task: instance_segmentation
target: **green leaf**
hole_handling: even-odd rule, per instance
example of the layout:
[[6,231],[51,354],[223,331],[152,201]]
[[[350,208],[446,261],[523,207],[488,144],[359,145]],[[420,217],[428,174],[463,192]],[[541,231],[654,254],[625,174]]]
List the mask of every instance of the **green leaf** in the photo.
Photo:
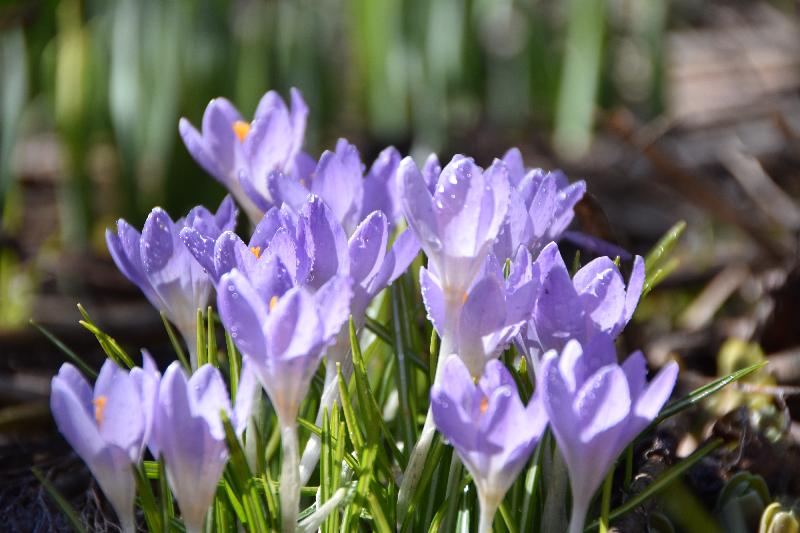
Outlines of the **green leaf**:
[[41,333],[53,344],[67,356],[85,374],[94,379],[99,374],[79,356],[48,330],[39,324],[35,320],[30,319],[29,323]]
[[87,533],[87,530],[75,511],[69,503],[43,474],[35,467],[30,469],[34,475],[51,497],[70,523],[73,529],[79,533]]
[[192,371],[190,363],[180,343],[172,326],[166,316],[166,314],[162,311],[160,315],[164,326],[177,357],[186,371],[190,373]]
[[92,322],[88,314],[81,304],[76,304],[84,320],[78,321],[82,326],[94,334],[102,348],[108,357],[121,366],[126,366],[132,369],[135,365],[133,361],[123,349],[119,345],[116,340],[105,333]]
[[[665,471],[655,480],[642,491],[634,496],[619,507],[610,512],[608,516],[609,521],[616,519],[634,509],[665,488],[671,483],[677,479],[697,462],[723,444],[723,439],[714,439],[700,449],[696,451],[684,460]],[[599,527],[599,521],[596,520],[586,527],[584,531],[587,532],[593,531]]]
[[659,415],[651,425],[655,425],[668,418],[686,409],[712,395],[731,383],[740,380],[764,367],[769,361],[762,361],[757,363],[723,377],[717,379],[695,390],[686,397],[680,400],[671,403],[664,407]]
[[686,221],[679,221],[668,230],[654,246],[646,256],[645,261],[645,271],[649,272],[654,269],[671,253],[679,238],[686,228]]
[[198,308],[196,312],[196,341],[197,363],[197,368],[199,368],[209,361],[207,359],[206,338],[206,330],[204,316],[202,309]]
[[207,317],[207,338],[206,342],[207,352],[207,362],[218,368],[219,365],[217,349],[216,334],[215,323],[213,310],[212,306],[208,306],[206,315]]

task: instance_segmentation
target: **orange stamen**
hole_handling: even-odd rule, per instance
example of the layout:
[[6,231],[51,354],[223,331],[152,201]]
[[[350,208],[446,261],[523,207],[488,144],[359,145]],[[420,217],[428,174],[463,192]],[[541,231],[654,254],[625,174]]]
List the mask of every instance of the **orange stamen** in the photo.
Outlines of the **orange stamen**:
[[272,296],[269,302],[269,311],[272,312],[276,306],[277,304],[279,299],[277,295],[273,295],[275,296]]
[[489,404],[488,397],[484,396],[481,401],[479,409],[481,414],[485,414],[488,408]]
[[251,127],[250,123],[243,121],[235,121],[232,126],[234,132],[240,142],[244,142],[245,138],[246,138],[250,131]]
[[257,246],[255,246],[250,248],[251,253],[257,258],[255,259],[259,259],[261,254],[261,247]]
[[462,296],[462,304],[465,304],[468,298],[468,293],[465,291]]
[[98,425],[102,425],[104,421],[104,410],[107,403],[107,399],[106,396],[99,396],[91,402],[95,405],[95,411],[94,413],[95,419]]

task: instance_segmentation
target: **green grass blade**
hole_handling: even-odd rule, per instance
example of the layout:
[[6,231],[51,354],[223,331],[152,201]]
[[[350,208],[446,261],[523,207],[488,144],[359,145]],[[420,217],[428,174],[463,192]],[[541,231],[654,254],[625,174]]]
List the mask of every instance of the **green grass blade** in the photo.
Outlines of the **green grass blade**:
[[678,240],[684,231],[687,225],[685,221],[679,221],[668,230],[646,255],[645,262],[645,271],[648,273],[660,264],[667,258],[674,248]]
[[160,314],[162,321],[174,351],[179,361],[187,372],[191,373],[191,366],[186,354],[181,345],[173,328],[163,310]]
[[85,374],[94,379],[99,374],[79,356],[48,330],[33,319],[28,322],[42,334],[54,345],[61,351]]

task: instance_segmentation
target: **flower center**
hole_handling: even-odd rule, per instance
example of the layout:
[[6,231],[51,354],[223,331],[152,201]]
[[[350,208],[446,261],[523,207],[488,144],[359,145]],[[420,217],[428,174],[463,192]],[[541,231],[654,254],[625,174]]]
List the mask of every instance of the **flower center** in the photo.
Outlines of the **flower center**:
[[468,298],[468,294],[465,290],[462,296],[462,304],[465,304]]
[[479,408],[481,414],[484,415],[487,410],[489,405],[489,401],[487,396],[483,396]]
[[94,414],[96,422],[98,426],[103,424],[104,420],[104,412],[107,402],[107,397],[100,395],[91,402],[94,404],[95,408]]
[[277,305],[279,299],[277,295],[273,295],[275,296],[272,296],[269,302],[269,311],[272,312]]
[[261,254],[261,247],[257,246],[255,246],[250,248],[251,253],[257,258],[255,259],[259,259]]
[[244,142],[245,138],[246,138],[250,131],[251,127],[250,123],[243,121],[235,121],[232,126],[234,132],[240,142]]

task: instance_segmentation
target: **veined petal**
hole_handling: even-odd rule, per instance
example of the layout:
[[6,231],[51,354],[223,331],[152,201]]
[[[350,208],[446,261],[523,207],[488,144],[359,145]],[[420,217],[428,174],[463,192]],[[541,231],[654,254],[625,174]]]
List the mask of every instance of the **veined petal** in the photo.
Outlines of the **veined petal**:
[[262,329],[262,325],[268,314],[266,303],[260,301],[255,290],[243,274],[236,269],[222,276],[217,293],[219,314],[223,324],[242,353],[250,356],[258,360],[264,360],[267,356],[266,340]]

